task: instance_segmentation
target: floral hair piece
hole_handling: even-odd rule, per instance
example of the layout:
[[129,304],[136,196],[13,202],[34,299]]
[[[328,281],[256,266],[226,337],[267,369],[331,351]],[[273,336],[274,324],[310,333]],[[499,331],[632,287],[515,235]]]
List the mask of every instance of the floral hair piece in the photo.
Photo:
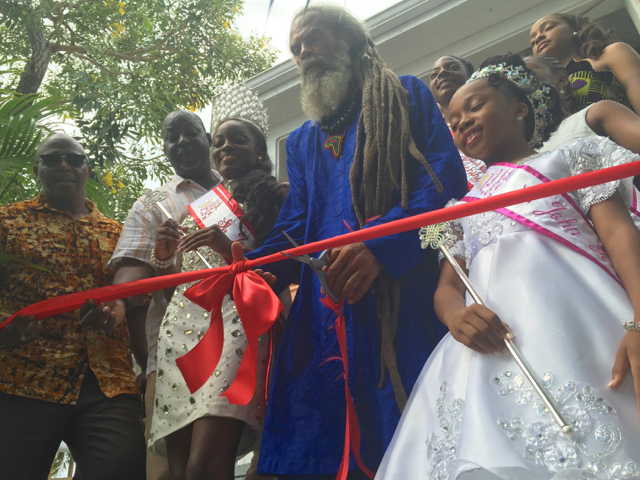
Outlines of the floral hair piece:
[[243,83],[231,86],[217,97],[213,106],[211,128],[212,135],[220,124],[228,120],[238,120],[248,122],[254,126],[267,138],[269,134],[268,125],[268,117],[266,109],[261,101],[256,94]]
[[551,87],[542,83],[534,72],[528,72],[521,66],[507,66],[504,62],[496,65],[489,65],[474,72],[466,83],[483,78],[487,78],[490,82],[493,76],[497,81],[499,76],[509,81],[522,91],[528,99],[533,112],[534,120],[534,129],[532,137],[528,144],[535,148],[539,148],[544,142],[544,133],[546,128],[550,123],[553,101],[551,95]]

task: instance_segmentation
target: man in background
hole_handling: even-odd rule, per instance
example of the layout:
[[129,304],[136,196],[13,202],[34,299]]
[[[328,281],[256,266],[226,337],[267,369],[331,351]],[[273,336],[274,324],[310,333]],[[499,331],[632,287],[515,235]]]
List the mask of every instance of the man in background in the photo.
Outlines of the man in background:
[[[188,214],[187,206],[199,198],[221,181],[211,169],[210,156],[211,139],[199,117],[190,111],[175,111],[168,114],[163,123],[162,136],[165,153],[175,173],[171,181],[149,192],[134,204],[125,222],[120,240],[109,264],[115,271],[114,284],[138,280],[156,276],[156,268],[151,260],[156,238],[156,230],[167,218],[156,204],[161,203],[175,221],[181,223]],[[152,299],[147,311],[145,324],[147,351],[146,371],[147,379],[145,395],[146,433],[148,438],[153,411],[153,403],[155,396],[157,345],[159,331],[167,306],[167,301],[162,290],[152,293]],[[147,480],[167,480],[169,476],[169,467],[166,457],[166,451],[149,452],[147,459]],[[125,298],[128,311],[141,307],[144,296]]]

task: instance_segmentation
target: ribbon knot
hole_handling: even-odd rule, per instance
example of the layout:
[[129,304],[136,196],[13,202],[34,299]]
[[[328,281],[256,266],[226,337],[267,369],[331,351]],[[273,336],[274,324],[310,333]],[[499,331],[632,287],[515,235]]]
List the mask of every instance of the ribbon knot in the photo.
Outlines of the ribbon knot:
[[221,270],[185,291],[185,297],[211,313],[211,319],[209,328],[199,343],[190,352],[175,360],[192,394],[208,381],[220,361],[224,343],[224,328],[221,308],[226,294],[232,288],[235,305],[247,339],[247,346],[235,378],[227,390],[221,395],[227,397],[230,403],[244,405],[250,401],[255,392],[257,365],[258,337],[268,331],[275,322],[283,309],[283,305],[272,290],[261,277],[252,270],[248,270],[249,264],[247,259],[231,264],[228,270]]
[[341,316],[342,314],[343,302],[341,299],[339,302],[335,302],[330,298],[331,297],[325,296],[320,299],[321,303],[334,312],[337,316]]
[[243,259],[243,260],[232,263],[229,267],[229,273],[234,276],[249,269],[249,262],[247,259]]

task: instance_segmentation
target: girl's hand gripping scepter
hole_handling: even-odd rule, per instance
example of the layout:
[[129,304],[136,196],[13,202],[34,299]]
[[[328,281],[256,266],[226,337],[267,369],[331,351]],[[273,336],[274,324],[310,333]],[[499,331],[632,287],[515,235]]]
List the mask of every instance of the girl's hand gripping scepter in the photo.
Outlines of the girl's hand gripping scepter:
[[[514,343],[515,336],[510,332],[504,340],[509,351],[522,371],[525,375],[538,395],[551,413],[555,421],[560,428],[563,434],[570,435],[573,431],[572,427],[565,418],[553,399],[538,379],[528,363],[517,348]],[[443,233],[447,227],[447,222],[421,228],[420,237],[423,243],[423,249],[428,245],[434,249],[439,249],[464,285],[476,303],[485,306],[483,301],[458,263],[445,245],[445,237]]]

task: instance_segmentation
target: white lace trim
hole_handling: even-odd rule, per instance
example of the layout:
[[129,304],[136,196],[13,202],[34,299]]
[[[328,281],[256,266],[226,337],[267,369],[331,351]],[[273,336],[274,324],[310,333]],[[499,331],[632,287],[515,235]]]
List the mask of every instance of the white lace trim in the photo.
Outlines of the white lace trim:
[[[632,152],[621,147],[606,137],[592,135],[572,142],[560,148],[567,158],[572,175],[576,175],[609,167],[637,161],[640,157]],[[611,197],[616,191],[620,192],[627,206],[631,205],[632,193],[632,178],[620,180],[585,188],[573,193],[577,196],[578,202],[584,212],[588,213],[590,207]]]
[[463,399],[455,399],[450,405],[446,401],[446,397],[448,388],[445,380],[440,387],[440,397],[437,401],[437,412],[439,424],[439,432],[433,432],[426,442],[427,448],[427,455],[428,463],[427,478],[431,480],[450,480],[448,465],[455,457],[459,443],[464,403]]
[[525,459],[552,472],[560,472],[567,469],[575,469],[584,473],[583,478],[610,480],[618,480],[630,478],[639,474],[636,464],[630,460],[623,463],[611,461],[611,457],[617,450],[622,440],[622,434],[618,426],[610,422],[617,412],[602,398],[594,396],[594,389],[590,386],[584,386],[581,390],[575,382],[569,381],[561,385],[556,392],[550,391],[554,380],[552,373],[546,373],[542,378],[542,383],[562,412],[574,429],[574,433],[570,436],[563,435],[543,402],[534,395],[532,387],[528,386],[520,375],[505,371],[490,381],[501,389],[497,393],[501,396],[513,396],[517,405],[524,407],[529,404],[541,419],[527,424],[519,417],[513,417],[510,421],[500,418],[497,423],[522,450]]
[[[523,408],[530,406],[540,419],[527,424],[521,417],[513,417],[511,421],[499,419],[497,423],[523,452],[523,458],[556,474],[555,478],[594,480],[620,480],[636,478],[640,473],[635,462],[629,459],[624,461],[611,461],[611,457],[617,450],[622,441],[622,434],[618,426],[611,422],[618,413],[602,398],[594,395],[594,389],[589,386],[578,387],[577,382],[564,382],[555,393],[551,391],[554,380],[553,373],[546,373],[542,378],[542,383],[574,429],[574,434],[570,437],[563,435],[543,403],[534,393],[533,388],[527,385],[521,375],[505,371],[492,378],[491,382],[499,388],[497,393],[504,397],[513,395],[516,404]],[[454,399],[451,403],[447,402],[448,385],[445,380],[440,387],[440,395],[437,402],[438,430],[432,432],[426,441],[427,451],[427,478],[431,480],[450,480],[449,467],[457,457],[460,441],[465,403],[463,399]]]
[[[445,245],[453,256],[465,260],[466,268],[469,269],[473,257],[485,246],[492,242],[503,233],[503,223],[507,217],[500,213],[495,211],[486,212],[461,219],[456,219],[448,222],[447,227],[442,233],[444,237],[443,245]],[[424,237],[425,229],[421,229],[422,248],[429,248],[429,242],[426,242]],[[444,206],[447,208],[459,204],[459,201],[452,199]],[[468,222],[468,231],[465,233],[462,221]],[[444,255],[439,252],[438,259],[441,264],[444,259]]]
[[488,211],[468,218],[468,229],[467,233],[469,242],[469,247],[467,248],[466,255],[467,268],[469,268],[472,258],[485,246],[493,242],[502,234],[504,226],[502,222],[507,220],[507,216],[495,211]]

